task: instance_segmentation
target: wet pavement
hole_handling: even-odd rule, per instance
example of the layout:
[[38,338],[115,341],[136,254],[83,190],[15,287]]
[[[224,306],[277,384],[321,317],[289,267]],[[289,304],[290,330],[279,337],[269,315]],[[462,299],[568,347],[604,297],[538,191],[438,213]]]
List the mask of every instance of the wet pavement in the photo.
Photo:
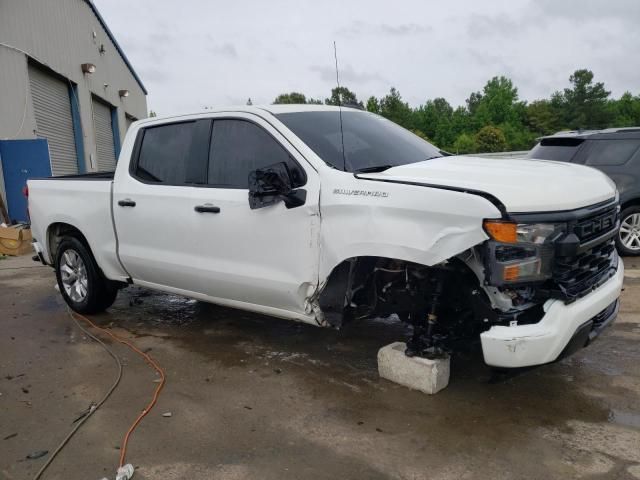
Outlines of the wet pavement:
[[[480,351],[470,351],[453,359],[450,387],[434,396],[427,396],[377,378],[376,352],[382,346],[404,337],[408,331],[390,320],[355,323],[338,332],[211,305],[133,287],[123,290],[110,312],[91,318],[147,350],[166,370],[167,383],[158,404],[133,435],[127,455],[139,479],[299,479],[303,478],[494,479],[640,478],[640,262],[629,260],[620,318],[594,344],[562,362],[513,375],[498,375],[483,364]],[[83,335],[69,318],[50,269],[21,258],[0,261],[0,479],[30,479],[47,458],[26,459],[33,451],[53,450],[88,404],[101,398],[117,374],[113,361],[98,345]],[[90,418],[45,474],[44,479],[95,479],[114,476],[122,435],[153,394],[156,374],[144,361],[119,344],[105,341],[125,363],[123,381],[110,399]]]

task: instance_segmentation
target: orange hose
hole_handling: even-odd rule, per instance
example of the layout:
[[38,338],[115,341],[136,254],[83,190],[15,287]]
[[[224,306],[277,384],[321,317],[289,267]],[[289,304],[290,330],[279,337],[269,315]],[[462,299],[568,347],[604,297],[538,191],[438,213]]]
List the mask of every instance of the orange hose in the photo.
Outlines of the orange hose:
[[160,393],[165,383],[165,374],[161,367],[146,353],[140,350],[130,342],[107,329],[99,327],[86,317],[74,311],[71,315],[76,315],[88,323],[94,328],[104,332],[115,340],[125,345],[135,352],[139,354],[159,373],[161,380],[154,392],[152,399],[130,427],[123,438],[120,455],[119,468],[125,464],[125,460],[128,443],[130,436],[144,417],[149,413],[156,403]]

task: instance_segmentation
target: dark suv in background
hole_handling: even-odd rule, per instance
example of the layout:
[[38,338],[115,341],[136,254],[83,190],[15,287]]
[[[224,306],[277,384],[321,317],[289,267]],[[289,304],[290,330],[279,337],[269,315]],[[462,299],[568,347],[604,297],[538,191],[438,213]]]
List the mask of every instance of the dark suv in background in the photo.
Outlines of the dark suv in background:
[[616,242],[619,253],[623,255],[640,255],[640,127],[611,129],[592,131],[567,131],[541,138],[536,146],[528,153],[527,158],[570,162],[589,166],[599,169],[610,177],[616,184],[620,194],[621,216],[621,226]]

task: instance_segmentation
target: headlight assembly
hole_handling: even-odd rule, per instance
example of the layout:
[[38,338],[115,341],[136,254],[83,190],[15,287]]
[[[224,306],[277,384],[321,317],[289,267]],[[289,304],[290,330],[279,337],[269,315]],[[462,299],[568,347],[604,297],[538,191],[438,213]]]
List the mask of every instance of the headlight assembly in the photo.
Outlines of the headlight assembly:
[[489,283],[498,286],[528,282],[539,282],[551,278],[554,252],[554,243],[566,230],[566,226],[562,224],[551,223],[521,224],[499,220],[485,220],[484,229],[491,239],[487,244],[487,270]]

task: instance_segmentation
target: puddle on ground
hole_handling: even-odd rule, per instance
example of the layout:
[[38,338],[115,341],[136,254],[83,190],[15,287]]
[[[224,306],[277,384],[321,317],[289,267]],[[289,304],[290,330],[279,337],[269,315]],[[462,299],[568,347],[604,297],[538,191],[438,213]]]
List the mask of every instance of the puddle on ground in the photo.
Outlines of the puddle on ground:
[[258,374],[263,378],[285,374],[294,375],[296,388],[305,389],[315,396],[326,396],[334,402],[341,398],[348,407],[340,409],[345,420],[357,422],[362,410],[378,411],[381,403],[402,410],[408,415],[438,415],[443,422],[467,423],[476,427],[484,425],[492,431],[501,431],[495,426],[514,424],[525,426],[554,425],[562,429],[567,419],[577,419],[589,422],[607,422],[610,410],[597,400],[584,394],[576,387],[575,374],[588,368],[607,375],[617,375],[620,371],[600,358],[594,363],[588,357],[530,370],[496,372],[485,365],[479,347],[459,354],[452,361],[452,378],[448,388],[434,397],[429,397],[380,379],[377,372],[377,350],[390,342],[406,339],[410,333],[409,327],[393,318],[370,320],[355,322],[338,331],[218,306],[192,300],[176,295],[152,292],[138,287],[131,287],[121,292],[113,308],[99,317],[102,321],[123,327],[135,335],[161,337],[177,344],[186,351],[200,355],[223,368],[240,368],[245,372]]

